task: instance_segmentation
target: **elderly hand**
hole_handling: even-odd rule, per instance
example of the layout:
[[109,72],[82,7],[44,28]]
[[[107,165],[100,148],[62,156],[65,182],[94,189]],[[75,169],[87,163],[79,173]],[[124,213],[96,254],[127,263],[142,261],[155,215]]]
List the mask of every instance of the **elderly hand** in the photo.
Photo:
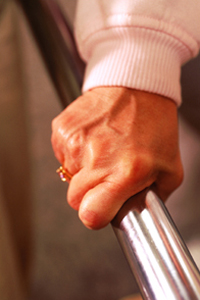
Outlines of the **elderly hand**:
[[179,152],[178,139],[177,108],[175,103],[170,99],[154,94],[121,87],[101,87],[87,92],[70,105],[57,117],[53,121],[52,145],[56,156],[60,162],[73,176],[69,186],[67,197],[69,204],[75,209],[79,211],[79,217],[88,228],[97,229],[106,226],[114,217],[122,205],[128,198],[149,186],[165,201],[170,193],[178,187],[182,181],[183,173]]

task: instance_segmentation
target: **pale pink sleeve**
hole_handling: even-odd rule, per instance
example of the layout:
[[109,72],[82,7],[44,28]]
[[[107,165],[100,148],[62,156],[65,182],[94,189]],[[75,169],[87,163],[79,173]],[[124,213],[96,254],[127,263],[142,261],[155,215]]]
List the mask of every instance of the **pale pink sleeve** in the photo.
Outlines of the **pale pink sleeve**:
[[174,1],[162,0],[79,0],[77,11],[75,27],[76,38],[79,50],[82,57],[87,63],[83,87],[83,92],[95,87],[102,86],[123,86],[159,94],[171,98],[179,105],[181,101],[180,74],[181,65],[198,54],[200,43],[200,0],[193,1],[187,0],[178,0]]

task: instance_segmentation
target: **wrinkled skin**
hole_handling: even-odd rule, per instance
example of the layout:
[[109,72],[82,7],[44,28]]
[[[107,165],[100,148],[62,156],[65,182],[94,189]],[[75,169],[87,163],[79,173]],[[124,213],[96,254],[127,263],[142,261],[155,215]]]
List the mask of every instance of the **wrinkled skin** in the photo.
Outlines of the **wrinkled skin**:
[[164,200],[182,183],[183,173],[179,152],[178,139],[177,108],[175,103],[170,99],[149,93],[121,87],[103,87],[94,89],[85,93],[65,109],[58,117],[53,120],[52,144],[56,157],[60,162],[73,176],[69,186],[67,197],[69,203],[74,209],[79,211],[79,217],[87,228],[98,229],[104,227],[110,222],[127,199],[145,188],[150,186]]

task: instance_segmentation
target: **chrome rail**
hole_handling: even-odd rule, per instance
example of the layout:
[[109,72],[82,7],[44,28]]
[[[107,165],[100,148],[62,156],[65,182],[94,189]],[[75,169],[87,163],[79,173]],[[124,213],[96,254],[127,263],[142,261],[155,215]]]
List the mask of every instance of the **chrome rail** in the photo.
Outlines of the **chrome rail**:
[[195,300],[200,299],[200,274],[198,269],[164,204],[152,191],[145,190],[129,199],[118,213],[112,222],[113,228],[127,259],[138,284],[142,295],[144,299],[159,300]]

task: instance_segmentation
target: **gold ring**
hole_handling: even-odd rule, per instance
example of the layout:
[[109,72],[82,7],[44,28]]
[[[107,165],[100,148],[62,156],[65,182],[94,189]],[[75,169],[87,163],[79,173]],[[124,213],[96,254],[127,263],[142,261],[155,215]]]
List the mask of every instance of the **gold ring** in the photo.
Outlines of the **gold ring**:
[[69,171],[65,169],[61,166],[56,170],[56,174],[57,172],[60,178],[62,180],[60,181],[67,182],[65,181],[69,182],[70,182],[70,181],[72,177],[72,176],[69,172]]

